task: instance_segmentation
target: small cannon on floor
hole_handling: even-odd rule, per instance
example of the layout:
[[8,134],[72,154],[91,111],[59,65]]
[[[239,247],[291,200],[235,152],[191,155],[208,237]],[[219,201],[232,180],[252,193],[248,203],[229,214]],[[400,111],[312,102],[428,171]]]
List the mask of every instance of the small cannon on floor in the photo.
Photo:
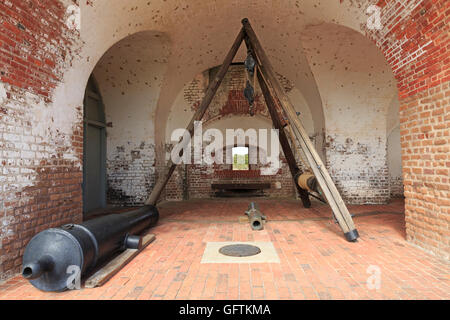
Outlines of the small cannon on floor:
[[260,212],[256,203],[252,202],[251,202],[249,206],[247,211],[244,213],[248,216],[252,230],[257,230],[255,231],[263,230],[264,226],[263,225],[264,221],[268,218]]
[[34,236],[28,244],[24,252],[22,274],[34,286],[43,291],[54,291],[58,292],[73,288],[74,283],[80,279],[84,274],[108,259],[115,253],[128,249],[140,249],[142,238],[136,235],[148,228],[154,226],[158,222],[159,216],[158,209],[150,204],[139,209],[121,214],[112,214],[91,220],[81,224],[69,224],[56,228],[47,229]]

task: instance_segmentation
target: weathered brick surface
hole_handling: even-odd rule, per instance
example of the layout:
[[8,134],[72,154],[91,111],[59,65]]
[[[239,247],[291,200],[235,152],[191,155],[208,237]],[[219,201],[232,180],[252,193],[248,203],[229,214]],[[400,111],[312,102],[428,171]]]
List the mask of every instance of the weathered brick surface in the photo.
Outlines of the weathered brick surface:
[[264,194],[269,197],[295,197],[295,191],[292,177],[286,162],[283,160],[282,167],[273,175],[261,175],[261,164],[250,165],[249,171],[234,171],[231,169],[232,165],[217,165],[212,168],[204,166],[195,166],[189,172],[188,180],[189,186],[189,196],[193,198],[200,198],[214,196],[215,192],[211,187],[211,183],[270,183],[270,189],[264,190]]
[[[211,186],[214,183],[270,183],[271,187],[263,192],[265,195],[271,197],[296,197],[296,191],[294,186],[292,177],[284,157],[281,157],[281,167],[274,175],[265,175],[261,174],[261,169],[264,166],[260,164],[251,164],[248,171],[232,171],[232,164],[213,164],[212,166],[199,164],[191,164],[178,166],[168,183],[164,194],[166,200],[173,200],[194,199],[214,197],[216,192]],[[224,151],[224,160],[226,156],[226,151]]]
[[117,149],[107,161],[107,182],[108,186],[107,193],[107,197],[108,203],[115,205],[121,205],[132,206],[144,203],[155,182],[155,158],[154,143],[143,142],[136,146],[131,144],[115,148]]
[[403,177],[405,186],[407,238],[422,247],[448,259],[450,255],[450,230],[449,226],[450,214],[449,178],[450,156],[450,120],[449,95],[450,66],[449,41],[450,27],[449,20],[450,2],[445,0],[427,1],[414,0],[402,3],[398,1],[379,1],[378,5],[382,7],[383,31],[368,31],[368,36],[373,39],[384,53],[391,66],[397,80],[399,90]]
[[[333,180],[338,190],[345,201],[352,204],[383,204],[390,200],[390,184],[385,142],[376,146],[371,145],[369,141],[359,137],[357,143],[348,137],[343,144],[336,136],[332,137],[328,134],[326,145],[326,165]],[[342,168],[341,164],[349,160],[353,156],[361,162],[355,160],[349,168]]]
[[400,198],[404,197],[404,189],[403,178],[401,177],[390,177],[390,194],[391,198]]
[[405,202],[406,214],[407,238],[425,248],[448,258],[450,253],[450,201],[449,197],[450,185],[450,145],[449,141],[450,131],[450,114],[449,99],[450,95],[449,82],[419,93],[404,100],[401,107],[401,125],[402,135],[401,139],[403,152],[403,157],[402,155],[406,203]]
[[0,41],[1,81],[41,96],[51,98],[51,92],[61,79],[64,69],[60,67],[67,62],[66,58],[70,53],[70,49],[73,44],[74,31],[67,28],[66,23],[66,12],[67,6],[79,2],[67,0],[63,1],[53,0],[43,2],[39,1],[1,0],[0,5]]
[[448,17],[449,3],[445,0],[437,0],[391,1],[381,0],[377,2],[382,9],[382,21],[383,29],[379,31],[368,31],[368,36],[373,39],[385,55],[398,81],[399,94],[402,100],[417,93],[450,81],[448,70],[448,43],[449,31]]
[[36,115],[50,113],[53,91],[62,78],[64,70],[73,57],[79,33],[68,29],[65,23],[67,5],[77,3],[73,1],[45,1],[1,0],[0,5],[0,164],[0,281],[19,271],[24,248],[32,236],[44,229],[70,222],[80,222],[82,217],[81,204],[81,192],[82,172],[81,168],[83,133],[81,118],[82,109],[78,108],[75,113],[79,115],[67,127],[62,128],[56,119],[49,117],[42,120]]
[[[231,65],[210,105],[207,110],[203,118],[204,124],[229,116],[237,115],[238,116],[249,116],[249,105],[244,96],[243,91],[245,87],[247,78],[245,74],[245,67],[242,65]],[[192,110],[197,110],[199,106],[209,83],[209,79],[212,79],[218,70],[218,67],[211,69],[196,77],[184,90],[184,98],[191,106]],[[254,109],[256,115],[261,115],[269,120],[270,118],[265,102],[258,84],[256,83]]]

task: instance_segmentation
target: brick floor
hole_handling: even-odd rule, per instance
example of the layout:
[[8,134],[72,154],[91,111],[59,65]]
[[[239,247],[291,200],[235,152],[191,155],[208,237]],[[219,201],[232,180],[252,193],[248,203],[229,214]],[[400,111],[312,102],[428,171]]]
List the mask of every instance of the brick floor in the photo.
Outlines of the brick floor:
[[[161,223],[151,231],[157,235],[157,240],[101,288],[79,290],[61,293],[50,293],[40,292],[19,276],[14,278],[0,286],[0,299],[450,299],[450,266],[448,261],[441,260],[406,242],[404,227],[403,201],[395,201],[388,205],[350,206],[350,211],[356,215],[354,219],[361,237],[357,243],[349,243],[344,239],[340,229],[330,218],[331,212],[327,206],[316,204],[310,209],[304,209],[298,201],[257,199],[261,211],[266,214],[269,220],[262,232],[251,232],[249,225],[238,222],[248,205],[249,199],[201,200],[161,204]],[[211,241],[272,241],[282,263],[238,264],[200,264],[206,243]],[[379,290],[367,288],[367,279],[372,275],[367,272],[371,265],[381,271],[381,285]]]

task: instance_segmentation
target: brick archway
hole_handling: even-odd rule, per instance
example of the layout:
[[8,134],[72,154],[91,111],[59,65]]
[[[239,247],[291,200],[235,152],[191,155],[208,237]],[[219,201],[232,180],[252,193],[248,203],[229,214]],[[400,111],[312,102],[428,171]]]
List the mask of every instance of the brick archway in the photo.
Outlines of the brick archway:
[[444,0],[434,1],[410,1],[405,8],[397,1],[380,0],[377,4],[381,9],[383,29],[379,30],[370,30],[365,28],[366,35],[375,42],[385,56],[391,67],[397,81],[400,103],[400,128],[405,201],[406,231],[408,240],[438,255],[448,259],[450,251],[449,242],[450,234],[449,230],[450,204],[448,186],[449,186],[450,134],[448,128],[450,117],[449,96],[450,92],[449,83],[450,78],[449,69],[449,13],[450,3]]

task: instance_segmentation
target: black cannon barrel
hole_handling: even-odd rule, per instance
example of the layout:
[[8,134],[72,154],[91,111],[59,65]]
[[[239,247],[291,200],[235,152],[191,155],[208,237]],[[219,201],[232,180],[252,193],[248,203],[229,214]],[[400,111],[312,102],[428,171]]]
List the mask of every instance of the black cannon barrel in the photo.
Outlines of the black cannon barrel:
[[156,225],[159,215],[157,208],[150,205],[121,214],[112,214],[91,220],[81,224],[71,224],[45,230],[34,236],[28,244],[24,252],[22,274],[27,279],[37,288],[44,291],[64,291],[70,286],[72,279],[75,279],[74,273],[78,273],[80,277],[115,253],[129,248],[136,249],[141,246],[141,239],[137,234],[150,227]]

